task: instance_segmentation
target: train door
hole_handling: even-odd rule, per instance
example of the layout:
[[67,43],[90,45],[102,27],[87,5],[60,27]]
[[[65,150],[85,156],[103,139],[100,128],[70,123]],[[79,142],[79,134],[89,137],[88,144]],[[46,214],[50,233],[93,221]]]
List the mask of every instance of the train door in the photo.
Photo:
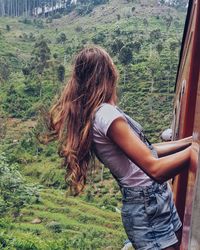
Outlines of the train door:
[[192,159],[190,168],[175,178],[173,190],[175,195],[175,202],[178,212],[183,223],[181,250],[189,250],[190,238],[192,239],[191,223],[192,217],[194,220],[194,216],[192,213],[192,209],[196,185],[196,181],[199,149],[199,144],[195,137],[198,132],[200,127],[199,118],[197,118],[198,111],[200,107],[198,91],[200,62],[200,52],[199,48],[200,44],[200,0],[189,1],[188,11],[183,40],[183,44],[176,86],[176,97],[174,103],[174,116],[173,129],[174,139],[182,138],[193,135],[194,141],[192,148]]

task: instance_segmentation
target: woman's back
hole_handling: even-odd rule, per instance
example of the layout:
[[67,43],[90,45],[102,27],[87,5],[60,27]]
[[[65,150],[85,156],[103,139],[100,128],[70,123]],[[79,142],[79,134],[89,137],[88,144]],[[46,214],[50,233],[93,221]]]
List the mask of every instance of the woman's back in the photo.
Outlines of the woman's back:
[[[126,156],[118,146],[111,141],[107,135],[107,132],[112,122],[116,119],[120,117],[126,121],[125,115],[119,111],[119,109],[115,106],[107,103],[103,103],[98,109],[95,114],[93,124],[93,140],[96,154],[100,161],[107,166],[110,170],[112,174],[118,182],[120,186],[126,187],[141,186],[146,186],[151,184],[152,180],[133,162]],[[139,135],[133,130],[135,134],[139,137]]]

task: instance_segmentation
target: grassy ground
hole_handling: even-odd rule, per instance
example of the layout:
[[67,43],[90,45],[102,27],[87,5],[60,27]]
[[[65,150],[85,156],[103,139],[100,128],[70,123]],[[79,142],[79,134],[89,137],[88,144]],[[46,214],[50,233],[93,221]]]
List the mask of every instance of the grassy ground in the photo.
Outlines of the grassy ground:
[[[41,200],[39,204],[28,206],[22,210],[19,218],[14,222],[10,222],[9,227],[4,233],[8,233],[11,242],[19,241],[20,242],[30,241],[35,247],[34,249],[58,249],[53,247],[52,246],[52,242],[59,245],[59,241],[63,240],[67,240],[69,246],[62,249],[120,249],[122,245],[123,241],[126,237],[123,230],[119,213],[109,211],[89,203],[80,198],[65,197],[64,192],[59,190],[44,188],[41,192]],[[34,225],[34,219],[39,219],[39,223]],[[31,249],[31,247],[25,249]]]

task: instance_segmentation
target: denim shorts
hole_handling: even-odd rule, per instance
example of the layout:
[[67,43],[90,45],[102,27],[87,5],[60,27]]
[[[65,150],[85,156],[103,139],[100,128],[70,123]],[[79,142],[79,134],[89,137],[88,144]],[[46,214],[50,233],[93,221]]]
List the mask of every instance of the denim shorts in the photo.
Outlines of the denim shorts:
[[160,250],[168,247],[173,245],[178,242],[175,232],[180,229],[182,225],[174,204],[173,199],[172,192],[170,187],[168,183],[160,184],[153,182],[153,184],[149,186],[143,187],[121,187],[122,196],[122,200],[123,204],[121,213],[122,217],[122,221],[126,232],[129,239],[136,250]]

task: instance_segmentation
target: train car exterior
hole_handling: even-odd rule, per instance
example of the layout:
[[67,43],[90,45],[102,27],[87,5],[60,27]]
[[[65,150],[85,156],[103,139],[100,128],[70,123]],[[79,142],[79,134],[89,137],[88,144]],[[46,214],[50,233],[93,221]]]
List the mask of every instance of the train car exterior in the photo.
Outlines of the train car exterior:
[[176,88],[176,95],[174,101],[174,115],[172,127],[173,133],[173,139],[183,138],[188,136],[193,135],[192,153],[190,167],[181,174],[175,178],[173,185],[174,196],[178,212],[183,223],[182,238],[180,250],[200,250],[200,172],[200,96],[200,0],[190,0],[189,3],[182,44],[180,61],[177,75]]

